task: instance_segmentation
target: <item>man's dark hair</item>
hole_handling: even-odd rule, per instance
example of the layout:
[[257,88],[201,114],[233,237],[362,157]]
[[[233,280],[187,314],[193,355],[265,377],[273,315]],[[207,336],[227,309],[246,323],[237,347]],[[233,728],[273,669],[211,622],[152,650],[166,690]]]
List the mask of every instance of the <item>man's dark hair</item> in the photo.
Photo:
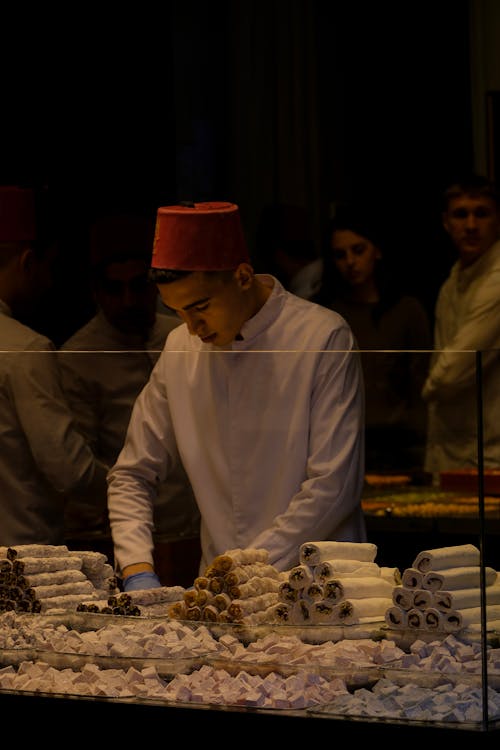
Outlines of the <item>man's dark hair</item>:
[[442,210],[447,211],[450,201],[463,196],[481,197],[485,197],[492,200],[499,209],[500,207],[500,194],[494,183],[486,177],[474,173],[459,177],[455,180],[444,190],[442,200]]

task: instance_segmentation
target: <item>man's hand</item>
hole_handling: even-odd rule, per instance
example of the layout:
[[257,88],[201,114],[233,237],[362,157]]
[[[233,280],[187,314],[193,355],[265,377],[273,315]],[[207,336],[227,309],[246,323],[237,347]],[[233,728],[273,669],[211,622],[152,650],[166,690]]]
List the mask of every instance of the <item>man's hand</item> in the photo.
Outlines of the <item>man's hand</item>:
[[123,588],[125,592],[157,588],[162,586],[157,574],[151,571],[143,571],[127,576],[123,581]]

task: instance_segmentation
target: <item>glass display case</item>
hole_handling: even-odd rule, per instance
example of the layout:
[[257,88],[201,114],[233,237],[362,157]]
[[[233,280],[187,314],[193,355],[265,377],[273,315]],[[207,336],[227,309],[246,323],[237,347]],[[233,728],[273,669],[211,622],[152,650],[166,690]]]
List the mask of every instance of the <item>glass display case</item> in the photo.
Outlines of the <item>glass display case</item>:
[[[229,731],[279,729],[281,738],[292,739],[298,727],[315,732],[345,731],[347,721],[352,738],[385,740],[473,735],[483,742],[500,737],[500,584],[496,580],[500,564],[497,540],[500,529],[500,445],[494,434],[492,392],[485,373],[493,353],[462,353],[462,371],[473,371],[475,383],[474,409],[465,399],[460,410],[460,389],[436,415],[433,402],[387,378],[384,384],[384,412],[371,407],[366,425],[367,463],[361,500],[367,528],[367,543],[376,553],[346,574],[332,568],[320,574],[320,565],[335,558],[309,564],[301,546],[297,551],[297,566],[309,585],[290,587],[292,570],[279,572],[268,593],[274,605],[224,620],[217,616],[224,609],[213,606],[212,616],[184,620],[182,605],[199,590],[195,580],[190,587],[165,587],[165,599],[150,605],[139,601],[133,616],[124,607],[116,581],[109,584],[111,560],[101,553],[106,540],[94,535],[81,538],[78,549],[66,547],[61,557],[89,555],[77,569],[92,580],[85,568],[92,556],[102,555],[108,589],[92,582],[99,594],[90,608],[73,603],[50,608],[40,593],[40,611],[28,611],[17,603],[38,595],[28,568],[13,570],[17,547],[0,547],[0,704],[5,714],[12,709],[32,718],[22,729],[23,736],[40,736],[41,727],[65,714],[96,739],[107,736],[111,742],[127,722],[141,722],[142,731],[182,728],[200,718],[199,730],[218,733]],[[381,378],[401,359],[400,372],[427,369],[430,352],[362,352],[376,361],[369,371]],[[57,357],[90,357],[92,371],[109,377],[125,368],[110,366],[110,359],[132,357],[130,352],[60,352]],[[279,357],[307,358],[308,352],[246,352],[242,356]],[[335,604],[336,619],[314,605],[320,589],[322,600]],[[384,607],[371,614],[364,607],[370,598],[384,599]],[[88,402],[89,412],[103,413],[103,404]],[[4,352],[1,357],[21,359],[25,353]],[[252,385],[241,383],[242,400]],[[391,387],[399,391],[390,407]],[[233,352],[217,352],[211,356],[234,356]],[[369,596],[375,578],[377,595]],[[442,416],[453,415],[453,426]],[[32,358],[54,355],[29,353]],[[88,726],[99,721],[99,731]]]

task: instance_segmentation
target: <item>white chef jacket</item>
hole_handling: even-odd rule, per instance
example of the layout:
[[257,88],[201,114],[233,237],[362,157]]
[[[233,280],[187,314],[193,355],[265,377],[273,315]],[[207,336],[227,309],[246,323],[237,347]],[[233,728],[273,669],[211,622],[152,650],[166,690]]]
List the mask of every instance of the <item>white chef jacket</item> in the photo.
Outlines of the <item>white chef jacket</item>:
[[267,548],[271,563],[283,571],[298,563],[299,547],[304,541],[328,539],[360,541],[367,539],[360,501],[364,475],[364,410],[361,368],[351,329],[337,313],[291,294],[274,277],[258,275],[262,282],[274,288],[262,309],[241,327],[242,340],[235,340],[226,350],[202,343],[198,336],[190,335],[185,323],[172,331],[148,382],[135,403],[124,446],[108,477],[108,503],[116,560],[121,568],[138,561],[152,562],[151,513],[155,485],[168,474],[173,455],[178,449],[201,509],[202,570],[218,555],[232,548]]
[[61,544],[63,540],[63,493],[77,487],[87,486],[97,479],[105,477],[108,467],[95,463],[91,450],[77,430],[61,388],[56,349],[51,341],[13,318],[9,306],[0,299],[0,545],[37,543],[44,544]]
[[[109,466],[114,464],[122,447],[134,402],[148,379],[170,332],[180,324],[179,317],[156,313],[154,324],[145,336],[121,332],[109,322],[103,311],[99,310],[95,316],[69,338],[60,348],[59,358],[64,390],[80,429],[93,449],[95,455]],[[169,475],[168,480],[160,485],[154,501],[154,525],[156,540],[166,542],[199,537],[199,512],[190,484],[180,461]],[[66,518],[67,534],[85,535],[92,531],[109,534],[107,510],[107,485],[105,479],[100,488],[71,494],[66,502]]]
[[[421,394],[429,405],[429,425],[425,465],[426,470],[435,474],[441,471],[477,467],[478,451],[478,386],[482,387],[484,452],[484,465],[490,468],[500,468],[500,239],[470,266],[462,268],[458,262],[454,264],[438,295],[436,306],[434,345],[430,371]],[[476,352],[481,352],[482,366],[481,385],[476,380]]]

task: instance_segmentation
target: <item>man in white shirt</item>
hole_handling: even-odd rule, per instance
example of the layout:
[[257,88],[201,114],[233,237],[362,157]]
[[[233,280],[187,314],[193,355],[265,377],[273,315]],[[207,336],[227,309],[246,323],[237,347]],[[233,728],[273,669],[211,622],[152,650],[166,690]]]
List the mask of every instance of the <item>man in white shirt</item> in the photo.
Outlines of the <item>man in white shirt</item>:
[[[478,468],[478,389],[481,389],[482,401],[484,464],[486,468],[500,469],[500,197],[494,185],[485,177],[472,175],[450,185],[445,192],[442,221],[458,253],[458,258],[438,294],[435,312],[434,349],[430,369],[422,394],[428,403],[429,417],[425,464],[426,470],[432,473],[437,485],[440,472],[468,468]],[[479,381],[478,376],[478,356],[481,363]]]
[[157,482],[164,480],[179,455],[192,485],[201,515],[202,570],[219,554],[233,548],[267,548],[270,562],[282,571],[298,565],[299,547],[304,541],[326,539],[365,541],[366,535],[361,503],[364,469],[364,411],[361,369],[351,329],[338,314],[287,292],[274,276],[254,275],[243,234],[237,205],[219,202],[158,208],[151,274],[164,304],[181,318],[184,324],[173,330],[145,388],[135,403],[124,446],[108,477],[108,505],[115,555],[123,577],[125,590],[158,586],[153,567],[151,531],[153,498]]

